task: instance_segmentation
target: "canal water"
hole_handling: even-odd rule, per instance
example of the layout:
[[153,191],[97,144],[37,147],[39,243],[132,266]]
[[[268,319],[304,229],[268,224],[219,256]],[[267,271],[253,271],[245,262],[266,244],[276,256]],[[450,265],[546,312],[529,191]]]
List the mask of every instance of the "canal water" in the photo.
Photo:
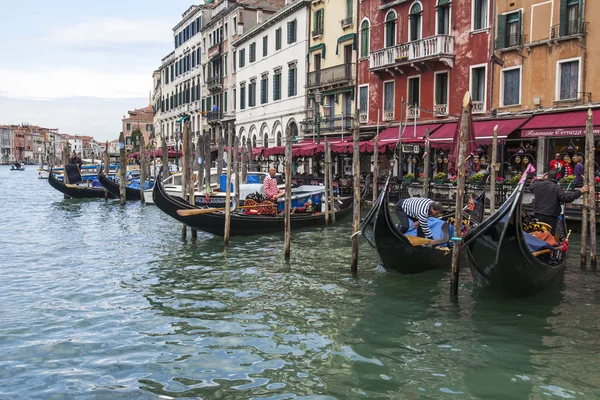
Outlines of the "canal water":
[[[361,239],[359,277],[354,279],[348,274],[350,220],[332,228],[293,233],[292,263],[284,264],[282,235],[233,239],[229,250],[224,253],[221,239],[200,234],[197,242],[180,240],[181,226],[154,207],[131,203],[122,208],[116,201],[90,200],[64,200],[30,165],[25,172],[12,172],[0,166],[0,399],[151,399],[164,398],[259,399],[600,399],[599,353],[600,335],[600,274],[581,273],[574,261],[569,266],[562,285],[540,297],[516,301],[474,291],[469,272],[461,274],[460,301],[457,307],[448,302],[449,274],[442,270],[414,276],[403,276],[377,268],[376,256]],[[574,244],[570,259],[576,261],[578,252]]]

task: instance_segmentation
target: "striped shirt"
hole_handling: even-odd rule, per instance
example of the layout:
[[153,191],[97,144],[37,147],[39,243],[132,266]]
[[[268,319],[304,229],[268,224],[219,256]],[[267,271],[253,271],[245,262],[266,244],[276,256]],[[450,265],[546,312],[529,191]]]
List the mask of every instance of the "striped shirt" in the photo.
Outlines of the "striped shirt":
[[426,198],[418,198],[408,198],[402,201],[401,207],[404,212],[412,219],[418,221],[421,228],[426,238],[433,239],[432,234],[428,225],[428,219],[430,215],[430,207],[434,201]]
[[271,199],[279,194],[279,191],[276,178],[269,175],[269,176],[265,177],[263,184],[264,184],[264,192],[266,196],[270,199]]

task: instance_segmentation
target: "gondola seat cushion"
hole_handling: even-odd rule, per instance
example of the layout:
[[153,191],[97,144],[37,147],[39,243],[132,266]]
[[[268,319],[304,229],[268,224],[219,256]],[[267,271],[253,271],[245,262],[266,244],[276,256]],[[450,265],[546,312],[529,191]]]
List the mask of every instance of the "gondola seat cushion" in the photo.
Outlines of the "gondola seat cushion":
[[[446,221],[440,220],[442,219],[430,217],[428,221],[429,227],[432,233],[434,240],[440,239],[443,237],[443,233],[442,228],[445,222]],[[418,236],[418,229],[413,228],[414,221],[409,218],[409,223],[410,229],[404,234],[411,236]]]
[[524,237],[527,244],[532,253],[535,252],[546,249],[554,250],[554,246],[553,246],[549,243],[534,236],[528,233],[524,232],[523,233]]

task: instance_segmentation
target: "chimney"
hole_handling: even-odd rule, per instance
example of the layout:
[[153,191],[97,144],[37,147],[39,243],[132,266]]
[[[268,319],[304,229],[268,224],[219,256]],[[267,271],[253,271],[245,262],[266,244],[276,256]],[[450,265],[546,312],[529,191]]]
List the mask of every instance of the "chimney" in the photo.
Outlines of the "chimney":
[[238,24],[237,31],[238,35],[243,35],[244,31],[244,27],[243,22],[238,22]]
[[256,14],[257,20],[257,24],[261,24],[263,21],[263,12],[261,7],[258,7],[257,10]]

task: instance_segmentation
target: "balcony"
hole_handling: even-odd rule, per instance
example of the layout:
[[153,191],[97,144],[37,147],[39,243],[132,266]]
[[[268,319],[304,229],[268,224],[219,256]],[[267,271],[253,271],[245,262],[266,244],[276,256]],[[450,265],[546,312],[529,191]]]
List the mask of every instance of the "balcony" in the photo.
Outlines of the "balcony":
[[214,124],[219,123],[223,116],[223,115],[222,111],[218,110],[216,111],[212,111],[208,112],[206,117],[209,124]]
[[220,43],[212,46],[208,49],[208,59],[212,59],[220,55],[221,51],[221,45]]
[[437,104],[435,105],[434,106],[434,116],[437,117],[444,117],[448,115],[448,104]]
[[368,121],[368,114],[363,112],[362,111],[359,115],[359,120],[361,124],[369,122]]
[[351,85],[353,80],[354,64],[349,63],[310,72],[309,71],[307,79],[307,89],[329,86],[334,86]]
[[417,106],[409,106],[407,110],[407,118],[412,119],[421,117],[420,116],[420,108]]
[[565,24],[560,24],[554,25],[551,29],[551,39],[554,40],[566,39],[577,38],[581,39],[587,32],[588,22],[584,22],[579,20],[572,20],[574,21],[569,21]]
[[389,111],[390,110],[384,110],[383,115],[383,121],[393,121],[394,119],[394,112],[393,110]]
[[[353,130],[353,115],[340,114],[332,117],[328,116],[321,116],[321,133],[347,132]],[[305,132],[311,132],[314,130],[316,133],[316,126],[314,120],[306,119],[303,124]]]
[[370,69],[373,71],[379,71],[388,70],[394,74],[394,69],[404,75],[402,68],[407,67],[412,67],[421,72],[421,66],[427,62],[441,62],[450,67],[453,67],[454,57],[454,37],[447,35],[439,35],[390,47],[370,53]]
[[353,26],[353,17],[351,16],[349,17],[344,19],[340,21],[341,25],[342,29]]
[[528,36],[525,34],[515,33],[517,34],[508,34],[504,40],[504,43],[500,43],[499,40],[496,40],[495,45],[496,49],[500,52],[512,50],[522,46],[528,42]]
[[212,92],[219,91],[223,88],[222,87],[221,79],[220,75],[215,75],[213,76],[208,78],[207,80],[207,84],[208,90]]
[[319,27],[317,28],[312,30],[312,38],[318,38],[323,36],[323,27]]
[[471,102],[473,103],[472,113],[476,114],[476,113],[480,114],[481,113],[485,113],[485,102],[483,101],[475,101]]

